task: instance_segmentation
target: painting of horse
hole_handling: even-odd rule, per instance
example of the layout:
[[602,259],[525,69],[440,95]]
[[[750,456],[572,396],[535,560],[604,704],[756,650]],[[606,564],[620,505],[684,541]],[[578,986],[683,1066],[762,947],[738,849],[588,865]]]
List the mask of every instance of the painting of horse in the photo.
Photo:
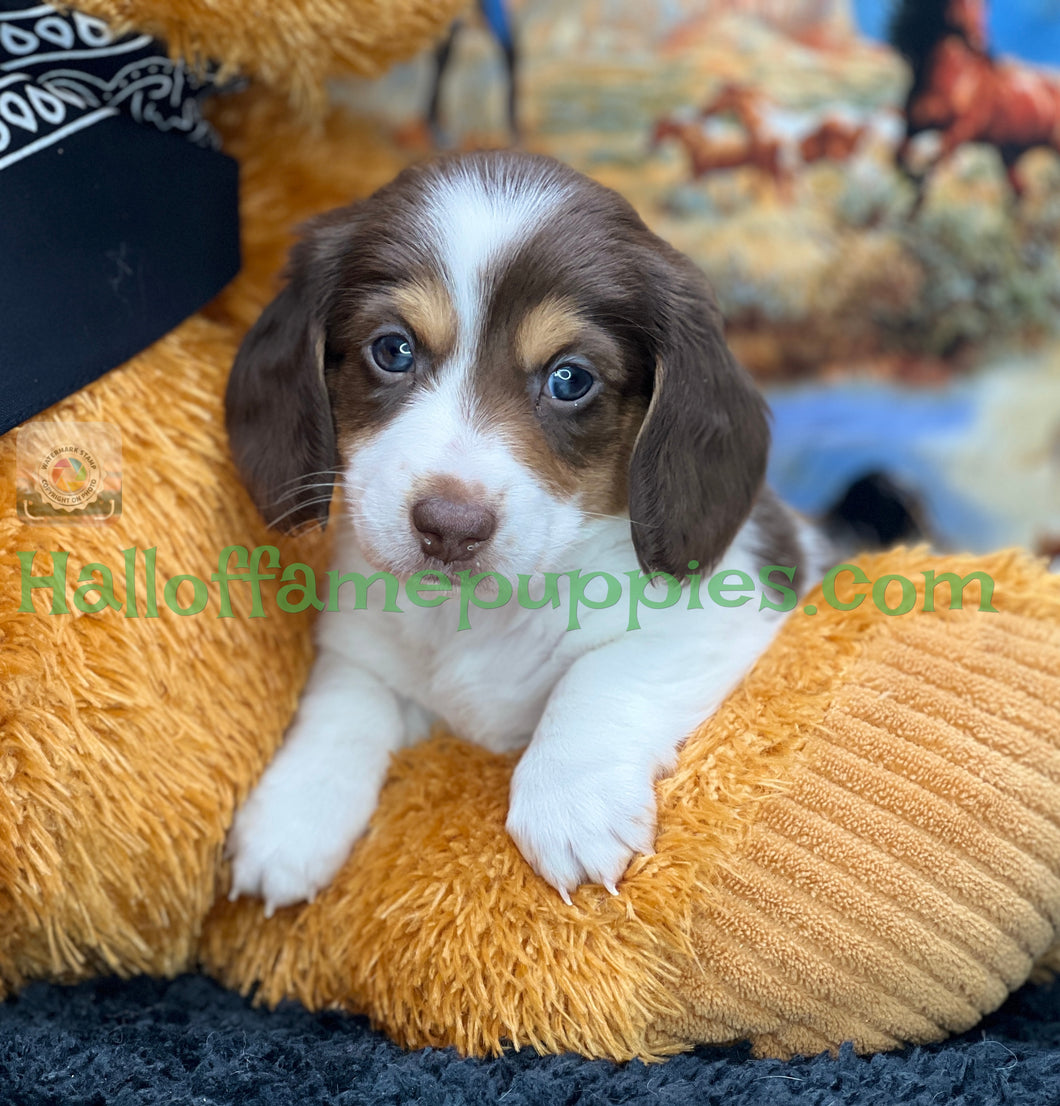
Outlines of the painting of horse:
[[[896,153],[897,166],[918,179],[922,189],[928,175],[965,143],[986,143],[997,149],[1017,199],[1027,188],[1018,168],[1022,156],[1033,149],[1044,147],[1060,152],[1060,80],[1017,62],[997,59],[988,42],[986,0],[900,0],[891,25],[890,40],[913,72],[904,107],[906,134]],[[914,172],[909,159],[916,138],[934,130],[940,137],[937,152],[926,169]]]
[[894,146],[900,136],[894,119],[882,111],[864,112],[838,102],[813,109],[795,109],[778,104],[758,88],[738,82],[728,82],[698,110],[694,121],[667,116],[656,121],[652,137],[653,148],[666,137],[676,138],[686,150],[694,180],[714,171],[745,166],[756,168],[772,178],[782,196],[791,199],[793,183],[803,167],[822,161],[845,162],[858,155],[869,141],[878,140]]

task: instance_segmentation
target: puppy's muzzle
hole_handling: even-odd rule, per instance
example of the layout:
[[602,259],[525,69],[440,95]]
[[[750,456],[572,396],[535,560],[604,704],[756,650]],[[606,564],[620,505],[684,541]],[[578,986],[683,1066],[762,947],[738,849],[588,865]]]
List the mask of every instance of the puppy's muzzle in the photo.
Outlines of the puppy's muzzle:
[[414,503],[410,511],[412,527],[426,556],[439,560],[448,565],[459,565],[473,560],[496,531],[497,518],[492,510],[470,499],[449,495],[434,494],[425,497]]

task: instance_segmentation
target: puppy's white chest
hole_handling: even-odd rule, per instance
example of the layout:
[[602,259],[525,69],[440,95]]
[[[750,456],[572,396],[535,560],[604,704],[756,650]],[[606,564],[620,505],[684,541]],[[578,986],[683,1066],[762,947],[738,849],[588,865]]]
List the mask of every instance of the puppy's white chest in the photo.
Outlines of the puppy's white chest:
[[407,657],[415,650],[415,662],[404,665],[394,689],[445,721],[455,732],[496,752],[524,746],[534,732],[552,690],[571,662],[571,643],[564,643],[561,632],[551,627],[517,624],[486,611],[476,611],[473,628],[455,633],[409,621],[401,626],[403,639],[409,639]]
[[[543,580],[534,578],[524,607],[520,592],[497,609],[462,603],[471,627],[460,630],[462,605],[457,587],[440,607],[417,607],[399,595],[400,613],[380,609],[378,598],[364,610],[343,602],[338,611],[323,613],[318,624],[318,643],[368,671],[404,699],[410,700],[459,735],[497,752],[523,747],[534,734],[553,689],[580,656],[614,637],[625,616],[620,612],[582,610],[579,629],[569,630],[570,584],[564,576],[556,583],[555,606],[543,602],[546,594]],[[574,563],[592,564],[618,575],[633,562],[626,521],[616,519],[592,524],[583,545],[571,554]],[[367,577],[373,572],[358,548],[347,522],[339,521],[340,571],[357,571]],[[409,728],[412,741],[427,735],[423,724]],[[599,599],[598,588],[590,585],[585,593]]]

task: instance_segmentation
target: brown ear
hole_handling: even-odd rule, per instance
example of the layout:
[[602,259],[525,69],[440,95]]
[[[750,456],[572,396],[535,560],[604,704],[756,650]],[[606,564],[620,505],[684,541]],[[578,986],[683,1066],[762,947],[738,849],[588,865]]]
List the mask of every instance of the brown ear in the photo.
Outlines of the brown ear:
[[[635,443],[630,465],[629,505],[634,546],[644,571],[664,571],[682,580],[691,571],[709,571],[727,549],[750,512],[764,479],[770,439],[766,403],[726,345],[720,312],[704,277],[688,259],[668,249],[661,256],[662,272],[654,272],[660,292],[652,328],[656,358],[654,388],[647,416]],[[699,561],[699,570],[687,567],[692,560]]]
[[325,310],[324,282],[329,269],[314,265],[309,242],[303,242],[292,251],[287,284],[246,335],[235,358],[226,393],[226,423],[234,462],[266,524],[288,532],[310,523],[326,524],[337,459],[334,426],[324,378]]

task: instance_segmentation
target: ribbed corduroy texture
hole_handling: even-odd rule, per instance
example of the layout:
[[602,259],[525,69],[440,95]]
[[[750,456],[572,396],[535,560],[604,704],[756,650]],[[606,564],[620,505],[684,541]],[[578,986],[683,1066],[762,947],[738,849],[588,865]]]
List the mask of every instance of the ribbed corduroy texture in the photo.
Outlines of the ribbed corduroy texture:
[[1060,911],[1060,631],[1056,622],[1002,613],[941,622],[928,615],[910,617],[876,635],[846,674],[822,723],[811,728],[781,795],[764,802],[744,844],[698,907],[693,921],[696,962],[687,966],[677,987],[688,999],[687,1015],[669,1028],[691,1040],[750,1036],[759,1055],[811,1054],[849,1039],[864,1051],[933,1040],[968,1028],[1028,977],[1034,962],[1054,943]]
[[815,617],[796,611],[753,673],[686,745],[676,774],[658,786],[660,817],[656,856],[635,861],[614,900],[598,887],[581,888],[571,909],[529,871],[503,830],[513,760],[445,738],[399,755],[369,832],[333,884],[312,904],[287,909],[266,923],[257,902],[219,903],[206,925],[202,954],[209,971],[270,1003],[294,996],[313,1009],[333,1005],[368,1014],[397,1040],[414,1046],[451,1044],[474,1054],[496,1053],[505,1043],[619,1058],[658,1057],[698,1043],[750,1038],[759,1055],[812,1054],[849,1040],[865,1051],[934,1040],[972,1025],[1025,979],[1056,938],[1060,885],[1060,582],[1015,553],[977,559],[899,552],[860,561],[871,579],[895,572],[919,583],[925,570],[992,573],[998,610],[883,615],[868,601],[856,612],[830,610],[817,594]]

